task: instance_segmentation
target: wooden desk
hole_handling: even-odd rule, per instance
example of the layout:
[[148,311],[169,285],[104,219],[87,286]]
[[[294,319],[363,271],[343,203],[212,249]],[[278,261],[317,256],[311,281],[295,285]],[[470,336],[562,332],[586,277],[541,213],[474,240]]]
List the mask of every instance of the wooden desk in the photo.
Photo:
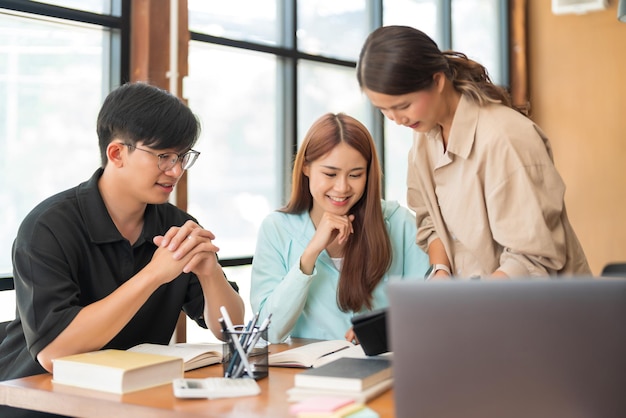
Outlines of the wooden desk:
[[[89,417],[106,417],[117,416],[140,417],[170,417],[193,416],[230,417],[289,417],[286,390],[293,387],[294,375],[302,369],[270,367],[268,377],[258,381],[263,393],[259,396],[212,400],[194,399],[179,399],[174,397],[171,384],[121,395],[71,387],[52,383],[52,374],[46,374],[0,382],[0,404],[72,416]],[[392,389],[369,402],[368,406],[379,414],[381,418],[394,417],[393,393]],[[222,375],[222,365],[218,364],[187,372],[185,377],[209,377]],[[270,353],[292,348],[313,341],[298,339],[289,344],[270,345]]]

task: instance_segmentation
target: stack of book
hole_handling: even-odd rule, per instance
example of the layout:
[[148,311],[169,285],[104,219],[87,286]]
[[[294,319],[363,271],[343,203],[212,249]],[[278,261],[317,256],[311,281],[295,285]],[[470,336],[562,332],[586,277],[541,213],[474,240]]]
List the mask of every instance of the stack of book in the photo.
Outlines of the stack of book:
[[364,403],[376,397],[391,388],[393,381],[391,362],[390,358],[380,357],[357,358],[353,357],[342,357],[316,368],[310,368],[294,376],[294,387],[287,391],[289,402],[301,401],[311,397],[328,396],[354,399],[355,402]]

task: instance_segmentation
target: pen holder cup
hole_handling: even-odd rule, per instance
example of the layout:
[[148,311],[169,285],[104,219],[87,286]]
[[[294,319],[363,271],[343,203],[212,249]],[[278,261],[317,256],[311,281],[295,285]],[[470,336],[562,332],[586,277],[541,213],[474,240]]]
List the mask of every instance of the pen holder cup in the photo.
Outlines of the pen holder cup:
[[[223,357],[222,364],[225,377],[233,378],[250,377],[258,380],[268,376],[268,354],[267,327],[261,332],[257,326],[250,330],[246,330],[244,326],[236,326],[234,331],[223,331],[223,335],[225,343],[223,346]],[[241,352],[247,353],[244,361],[242,359]],[[240,344],[235,344],[236,340]]]

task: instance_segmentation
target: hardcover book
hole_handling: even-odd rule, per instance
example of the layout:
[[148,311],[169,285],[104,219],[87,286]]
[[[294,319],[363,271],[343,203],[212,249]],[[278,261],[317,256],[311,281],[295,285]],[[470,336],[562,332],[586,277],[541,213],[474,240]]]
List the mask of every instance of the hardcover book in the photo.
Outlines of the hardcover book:
[[358,403],[365,403],[375,398],[389,390],[393,385],[393,378],[389,378],[378,383],[362,391],[354,391],[330,389],[307,388],[297,387],[293,387],[287,390],[288,400],[290,402],[296,402],[312,398],[323,396],[331,396],[344,398],[347,397],[352,399]]
[[294,380],[295,386],[301,388],[334,389],[345,391],[362,391],[374,385],[392,377],[392,372],[391,361],[386,358],[358,358],[344,357],[333,361],[317,368],[312,368],[295,375]]
[[121,394],[170,383],[175,379],[183,377],[183,360],[179,357],[167,356],[111,349],[107,349],[62,357],[53,360],[53,382],[55,383]]

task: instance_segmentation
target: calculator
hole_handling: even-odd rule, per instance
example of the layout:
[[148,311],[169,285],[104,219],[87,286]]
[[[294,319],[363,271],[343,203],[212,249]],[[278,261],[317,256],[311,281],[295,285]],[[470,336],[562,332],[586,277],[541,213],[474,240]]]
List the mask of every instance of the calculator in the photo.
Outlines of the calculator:
[[174,379],[172,384],[175,396],[179,398],[206,398],[211,399],[235,397],[250,396],[258,395],[261,391],[257,382],[251,378],[237,378],[213,377],[211,378],[182,378]]

